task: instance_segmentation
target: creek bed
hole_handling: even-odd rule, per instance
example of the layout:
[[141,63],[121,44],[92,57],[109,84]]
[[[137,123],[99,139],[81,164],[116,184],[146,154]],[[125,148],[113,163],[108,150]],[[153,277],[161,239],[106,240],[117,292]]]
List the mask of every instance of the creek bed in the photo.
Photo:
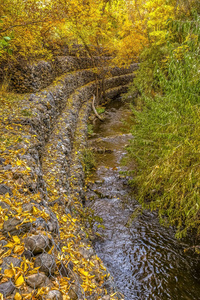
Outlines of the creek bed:
[[197,258],[190,254],[184,252],[184,249],[191,246],[191,242],[175,240],[174,236],[175,232],[172,228],[166,228],[161,226],[157,218],[156,213],[146,211],[141,215],[137,216],[131,223],[129,218],[140,205],[131,197],[131,190],[128,184],[128,178],[123,176],[118,173],[124,169],[120,164],[121,159],[125,153],[124,147],[128,142],[131,137],[128,131],[131,115],[129,107],[118,100],[112,101],[106,110],[106,117],[104,122],[97,121],[94,127],[94,135],[90,140],[90,146],[96,150],[97,169],[91,176],[87,194],[87,198],[86,205],[94,210],[97,215],[103,218],[105,229],[99,228],[95,229],[104,237],[94,242],[94,246],[98,255],[103,261],[111,273],[119,290],[124,294],[124,299],[129,300],[142,300],[146,299],[159,300],[177,299],[192,300],[200,299],[200,266]]

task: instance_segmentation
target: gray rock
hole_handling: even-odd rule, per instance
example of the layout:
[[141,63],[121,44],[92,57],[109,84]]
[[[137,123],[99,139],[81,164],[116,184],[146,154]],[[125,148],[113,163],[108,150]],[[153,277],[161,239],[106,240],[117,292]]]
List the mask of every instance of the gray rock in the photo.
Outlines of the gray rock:
[[66,214],[70,214],[71,216],[71,210],[70,212],[69,208],[65,208],[65,212]]
[[[5,240],[1,240],[0,243],[1,248],[2,247],[5,246],[8,242]],[[6,249],[8,249],[7,247]],[[5,248],[6,247],[4,247],[4,248]]]
[[63,297],[60,291],[56,290],[53,290],[49,291],[49,292],[46,297],[46,300],[63,300]]
[[17,231],[16,230],[16,226],[20,225],[22,221],[20,219],[14,218],[10,218],[12,219],[7,219],[9,220],[5,221],[3,227],[4,231],[9,232]]
[[73,284],[73,286],[72,284],[68,293],[68,297],[69,296],[71,300],[77,300],[78,298],[79,289],[77,285]]
[[6,171],[12,169],[12,167],[9,163],[8,165],[4,166],[4,170]]
[[106,181],[104,180],[98,180],[94,182],[96,183],[94,184],[98,184],[101,185]]
[[45,251],[48,251],[50,248],[51,243],[50,239],[46,236],[41,234],[37,235],[36,235],[25,238],[24,241],[26,249],[30,251],[35,255],[39,254]]
[[88,259],[95,254],[93,249],[92,248],[80,247],[79,250],[80,254],[86,259]]
[[0,157],[0,165],[3,165],[4,164],[6,160],[5,159]]
[[39,274],[34,274],[27,277],[26,281],[29,286],[35,289],[36,288],[44,287],[49,285],[50,283],[50,281],[46,275],[41,273],[37,273]]
[[0,293],[2,293],[4,297],[6,297],[12,294],[15,288],[15,287],[12,281],[10,279],[10,281],[0,284]]
[[102,300],[110,300],[110,296],[108,295],[106,295],[102,297]]
[[4,184],[0,184],[0,195],[5,195],[3,194],[9,193],[11,196],[12,192],[11,189],[7,186]]
[[14,218],[9,219],[3,223],[3,229],[5,233],[9,232],[11,235],[15,234],[17,235],[21,233],[24,233],[30,230],[32,224],[30,223],[25,223],[20,226],[19,227],[18,229],[15,227],[21,224],[23,220],[21,218],[21,220],[14,217]]
[[39,255],[36,259],[34,265],[35,269],[36,267],[40,267],[40,271],[45,273],[48,277],[48,275],[53,275],[54,271],[55,273],[56,265],[54,256],[46,253]]
[[0,207],[3,209],[10,209],[10,204],[9,206],[6,202],[0,201]]
[[32,212],[33,210],[33,204],[31,203],[26,203],[22,205],[22,207],[23,211]]
[[21,260],[17,258],[13,257],[5,257],[3,260],[3,262],[0,267],[1,267],[1,274],[4,274],[4,272],[6,269],[10,269],[11,267],[11,263],[12,263],[14,267],[20,267],[21,263]]
[[[59,267],[59,271],[60,275],[65,276],[63,277],[68,277],[69,275],[68,268],[66,268],[66,267],[62,261],[61,262],[61,263]],[[69,267],[69,264],[68,265]]]
[[39,217],[39,219],[38,217],[34,223],[35,226],[38,227],[43,227],[46,231],[48,229],[47,226],[47,222],[45,221],[46,220],[41,217]]
[[58,225],[56,220],[52,220],[48,222],[47,221],[47,226],[49,231],[51,232],[55,232],[58,231]]

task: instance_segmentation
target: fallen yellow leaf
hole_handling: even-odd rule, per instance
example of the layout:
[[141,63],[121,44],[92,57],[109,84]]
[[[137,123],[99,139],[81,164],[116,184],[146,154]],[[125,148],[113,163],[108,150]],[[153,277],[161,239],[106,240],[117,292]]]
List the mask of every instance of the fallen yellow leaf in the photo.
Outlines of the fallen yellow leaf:
[[18,245],[16,245],[14,249],[14,253],[17,254],[22,254],[24,251],[24,246]]
[[16,287],[17,286],[21,286],[24,282],[24,279],[22,275],[21,274],[15,282]]
[[20,244],[20,240],[18,236],[13,236],[13,239],[15,243]]
[[67,216],[63,216],[62,219],[65,223],[68,219]]
[[22,296],[17,292],[14,297],[14,300],[21,300],[22,298]]
[[83,275],[87,277],[89,274],[88,272],[81,268],[79,268],[78,271]]
[[22,164],[22,161],[21,161],[17,159],[16,165],[19,166]]
[[13,270],[11,269],[6,269],[4,272],[4,273],[7,278],[11,278],[15,275]]
[[9,248],[13,248],[15,244],[11,242],[10,242],[4,246],[3,247]]

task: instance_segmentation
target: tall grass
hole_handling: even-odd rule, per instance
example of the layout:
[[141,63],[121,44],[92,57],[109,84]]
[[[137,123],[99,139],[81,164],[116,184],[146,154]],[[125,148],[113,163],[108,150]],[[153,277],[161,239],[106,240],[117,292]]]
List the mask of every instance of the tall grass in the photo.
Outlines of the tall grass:
[[[134,138],[128,147],[128,161],[135,161],[137,168],[132,170],[133,176],[132,185],[136,193],[138,199],[144,208],[148,208],[158,211],[161,222],[170,225],[175,225],[177,229],[176,237],[180,238],[187,235],[193,229],[199,236],[200,232],[200,71],[199,48],[199,37],[197,34],[194,41],[190,40],[181,44],[176,44],[169,41],[165,46],[157,49],[153,47],[147,50],[143,54],[145,60],[141,65],[138,75],[129,93],[132,93],[137,88],[140,94],[133,107],[134,119],[134,124],[132,130]],[[192,25],[190,26],[186,35],[192,34]],[[156,53],[158,54],[157,59],[154,58]],[[200,22],[196,19],[199,27]]]

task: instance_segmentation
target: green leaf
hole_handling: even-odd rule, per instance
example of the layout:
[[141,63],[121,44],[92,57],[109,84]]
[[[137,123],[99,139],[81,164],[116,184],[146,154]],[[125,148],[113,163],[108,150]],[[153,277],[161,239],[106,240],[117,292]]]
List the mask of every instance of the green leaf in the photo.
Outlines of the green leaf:
[[8,46],[8,43],[3,39],[1,39],[0,42],[0,47],[3,47],[1,48]]
[[12,39],[9,37],[3,37],[5,41],[10,41]]
[[13,50],[12,49],[8,49],[7,52],[10,56],[11,55],[13,54]]

